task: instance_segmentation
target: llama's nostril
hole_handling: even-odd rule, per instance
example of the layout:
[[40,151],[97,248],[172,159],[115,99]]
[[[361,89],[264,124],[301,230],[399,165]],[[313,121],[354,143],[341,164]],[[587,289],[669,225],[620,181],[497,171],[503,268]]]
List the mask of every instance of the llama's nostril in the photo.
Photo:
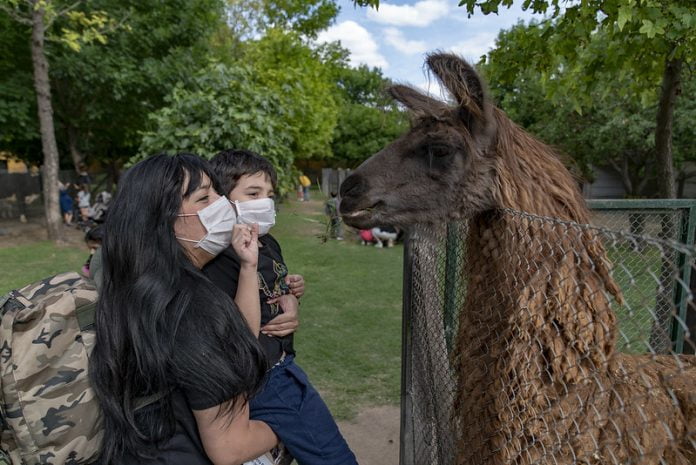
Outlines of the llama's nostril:
[[346,178],[343,182],[340,187],[340,194],[341,198],[345,199],[347,197],[356,197],[367,191],[367,183],[364,178],[356,174],[352,174]]

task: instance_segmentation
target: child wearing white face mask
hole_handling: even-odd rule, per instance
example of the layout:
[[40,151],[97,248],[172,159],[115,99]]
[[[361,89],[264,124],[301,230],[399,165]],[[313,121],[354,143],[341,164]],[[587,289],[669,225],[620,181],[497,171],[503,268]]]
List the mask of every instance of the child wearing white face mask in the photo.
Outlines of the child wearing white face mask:
[[250,289],[239,281],[240,262],[231,249],[225,251],[207,265],[203,270],[210,280],[236,300],[242,308],[244,292],[261,292],[261,332],[259,340],[269,361],[270,368],[264,389],[250,401],[250,417],[268,424],[300,465],[356,465],[357,461],[341,434],[329,410],[300,367],[294,362],[295,354],[291,330],[266,324],[270,319],[284,312],[297,310],[298,300],[304,290],[304,283],[300,275],[289,275],[278,243],[268,232],[275,223],[273,196],[277,178],[273,166],[264,158],[252,152],[243,150],[222,151],[210,161],[221,188],[226,192],[238,215],[237,224],[259,225],[258,289]]

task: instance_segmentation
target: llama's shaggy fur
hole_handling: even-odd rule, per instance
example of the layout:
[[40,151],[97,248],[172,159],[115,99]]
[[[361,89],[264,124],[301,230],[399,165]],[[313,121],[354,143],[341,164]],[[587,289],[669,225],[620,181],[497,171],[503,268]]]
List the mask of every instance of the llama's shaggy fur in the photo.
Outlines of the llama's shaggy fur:
[[[458,464],[621,464],[696,463],[693,442],[696,431],[696,364],[693,357],[651,356],[631,356],[615,352],[617,326],[610,299],[622,300],[620,291],[611,277],[604,249],[592,229],[551,222],[512,212],[490,211],[474,216],[470,225],[467,298],[460,317],[457,368],[460,373],[455,407],[462,430]],[[590,215],[571,175],[548,148],[511,123],[502,112],[495,112],[498,123],[497,194],[501,207],[586,224]]]
[[460,318],[455,367],[459,378],[455,404],[455,424],[461,429],[457,463],[461,465],[696,464],[696,362],[693,356],[629,356],[616,351],[617,323],[611,305],[622,303],[621,291],[612,278],[605,251],[594,229],[571,224],[587,224],[590,217],[575,180],[550,148],[523,131],[489,103],[482,83],[470,65],[454,55],[436,54],[428,57],[428,66],[450,92],[458,106],[450,107],[405,86],[394,86],[390,93],[416,115],[411,131],[360,166],[342,185],[342,213],[346,222],[357,227],[390,222],[395,225],[463,218],[470,218],[467,269],[467,296]]

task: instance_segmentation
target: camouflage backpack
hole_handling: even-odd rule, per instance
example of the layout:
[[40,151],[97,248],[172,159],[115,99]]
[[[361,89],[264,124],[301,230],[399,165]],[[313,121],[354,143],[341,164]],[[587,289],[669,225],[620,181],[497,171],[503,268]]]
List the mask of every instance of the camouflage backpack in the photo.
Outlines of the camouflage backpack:
[[7,463],[14,465],[73,465],[90,463],[97,458],[101,444],[102,432],[98,422],[99,411],[96,399],[88,381],[88,357],[94,344],[93,322],[97,296],[95,284],[72,272],[58,275],[11,292],[0,300],[0,464]]

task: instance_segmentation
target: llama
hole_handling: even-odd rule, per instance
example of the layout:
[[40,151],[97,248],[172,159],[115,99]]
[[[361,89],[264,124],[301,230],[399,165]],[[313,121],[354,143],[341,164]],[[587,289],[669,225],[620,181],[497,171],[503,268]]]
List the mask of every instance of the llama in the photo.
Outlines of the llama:
[[434,223],[462,219],[469,220],[466,299],[461,311],[454,366],[457,377],[453,424],[459,432],[456,464],[515,465],[542,464],[696,464],[696,360],[691,356],[626,355],[616,351],[617,325],[611,302],[623,303],[621,292],[613,279],[604,248],[593,229],[572,225],[589,223],[589,212],[572,176],[550,148],[522,130],[489,101],[482,81],[472,67],[456,55],[437,53],[427,57],[427,66],[454,98],[456,107],[436,100],[404,85],[391,86],[389,93],[413,113],[412,129],[357,168],[341,185],[341,213],[347,224],[363,229],[382,223],[403,227],[416,223]]

